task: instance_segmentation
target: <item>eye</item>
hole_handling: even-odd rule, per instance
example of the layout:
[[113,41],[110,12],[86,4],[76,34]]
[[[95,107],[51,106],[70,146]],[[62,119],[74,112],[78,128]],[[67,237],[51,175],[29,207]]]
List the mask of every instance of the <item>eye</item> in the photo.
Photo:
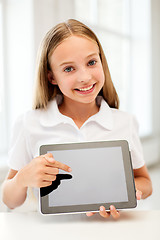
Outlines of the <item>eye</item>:
[[73,67],[68,67],[64,69],[65,72],[69,72],[73,71]]
[[89,61],[88,65],[91,66],[95,65],[96,64],[96,60],[92,60],[90,61]]

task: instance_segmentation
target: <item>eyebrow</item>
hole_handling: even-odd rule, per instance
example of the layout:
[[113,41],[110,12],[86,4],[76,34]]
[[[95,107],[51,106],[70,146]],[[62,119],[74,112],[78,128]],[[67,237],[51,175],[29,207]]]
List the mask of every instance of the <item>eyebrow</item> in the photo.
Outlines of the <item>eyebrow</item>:
[[[59,65],[61,66],[71,64],[75,63],[73,61],[69,61],[67,62],[63,62]],[[99,55],[99,53],[93,53],[89,54],[86,58],[87,59],[96,55]]]

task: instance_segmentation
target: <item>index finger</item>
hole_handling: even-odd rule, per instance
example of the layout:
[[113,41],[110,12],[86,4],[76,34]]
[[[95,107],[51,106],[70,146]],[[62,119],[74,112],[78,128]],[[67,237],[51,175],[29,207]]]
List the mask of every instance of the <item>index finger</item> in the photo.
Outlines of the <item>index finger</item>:
[[51,167],[54,166],[52,167],[56,167],[62,170],[69,172],[73,171],[72,170],[69,166],[60,162],[56,161],[51,153],[47,153],[49,154],[42,155],[41,157],[45,158],[49,163]]
[[60,162],[56,161],[53,163],[53,166],[58,168],[67,172],[71,172],[72,170],[69,166]]

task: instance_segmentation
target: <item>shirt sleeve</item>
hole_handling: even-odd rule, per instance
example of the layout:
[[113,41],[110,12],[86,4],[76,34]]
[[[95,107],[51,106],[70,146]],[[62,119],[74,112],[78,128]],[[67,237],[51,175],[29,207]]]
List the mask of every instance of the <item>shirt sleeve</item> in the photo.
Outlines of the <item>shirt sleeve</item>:
[[131,126],[131,156],[132,161],[133,169],[137,169],[142,167],[145,163],[144,159],[142,146],[139,135],[139,128],[138,123],[135,117],[133,115],[132,119]]
[[24,122],[24,115],[21,115],[17,120],[14,125],[13,130],[11,137],[10,143],[10,147],[8,155],[9,155],[8,160],[8,164],[10,168],[15,170],[19,170],[29,163],[32,158],[31,153],[30,155],[29,149],[27,145]]

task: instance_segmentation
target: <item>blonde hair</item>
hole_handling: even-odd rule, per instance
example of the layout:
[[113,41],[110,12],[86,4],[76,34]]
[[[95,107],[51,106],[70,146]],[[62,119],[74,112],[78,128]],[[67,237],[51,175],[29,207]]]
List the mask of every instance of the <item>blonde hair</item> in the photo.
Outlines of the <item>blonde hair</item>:
[[51,71],[50,64],[50,57],[58,45],[64,40],[72,35],[82,36],[88,38],[93,41],[96,42],[99,48],[99,53],[102,64],[105,77],[105,82],[103,87],[99,94],[103,96],[104,100],[107,102],[110,107],[119,109],[119,99],[111,78],[107,62],[101,45],[97,37],[93,31],[85,25],[78,21],[70,18],[67,22],[60,23],[53,28],[47,33],[42,42],[38,54],[38,59],[36,75],[35,89],[34,94],[33,109],[46,108],[49,101],[53,99],[57,94],[61,92],[57,85],[53,85],[49,82],[47,74],[50,69]]

